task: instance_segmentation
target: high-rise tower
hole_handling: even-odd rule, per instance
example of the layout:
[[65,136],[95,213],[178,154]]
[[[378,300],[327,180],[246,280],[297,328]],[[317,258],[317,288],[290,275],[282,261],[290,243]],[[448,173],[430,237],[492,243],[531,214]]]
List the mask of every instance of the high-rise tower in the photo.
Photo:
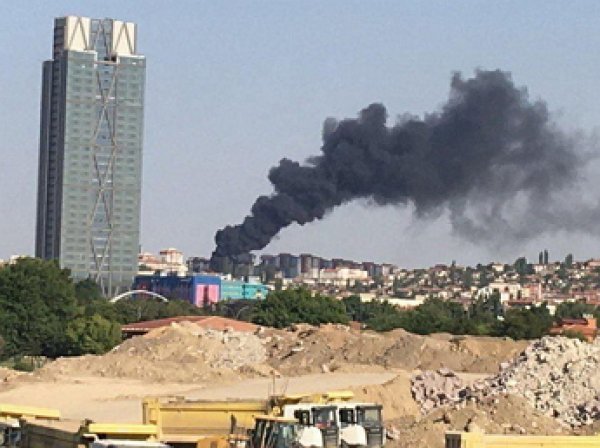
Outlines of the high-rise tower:
[[43,72],[36,239],[36,256],[47,259],[58,259],[61,267],[70,268],[75,280],[90,278],[98,282],[107,296],[129,288],[136,272],[139,246],[143,123],[145,73],[145,58],[137,53],[136,24],[110,19],[97,19],[69,16],[55,19],[53,59],[43,63]]

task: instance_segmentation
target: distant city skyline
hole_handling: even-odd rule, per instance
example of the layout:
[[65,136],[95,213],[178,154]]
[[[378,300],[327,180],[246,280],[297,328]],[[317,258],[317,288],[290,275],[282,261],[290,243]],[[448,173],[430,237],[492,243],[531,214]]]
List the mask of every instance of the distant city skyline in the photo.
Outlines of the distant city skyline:
[[[562,126],[593,133],[600,118],[600,106],[593,93],[597,88],[600,4],[586,0],[566,6],[539,1],[523,2],[510,1],[473,8],[473,1],[439,2],[428,4],[384,1],[372,3],[332,1],[326,3],[284,4],[277,2],[222,3],[186,1],[149,7],[141,1],[95,3],[61,0],[53,2],[5,0],[0,7],[0,37],[11,44],[0,47],[0,56],[11,65],[0,73],[0,85],[7,86],[0,111],[3,128],[0,149],[4,162],[0,174],[0,258],[34,253],[34,236],[40,84],[39,65],[49,55],[48,32],[55,17],[69,14],[96,17],[115,17],[139,24],[141,52],[152,61],[148,68],[141,244],[143,251],[157,252],[160,248],[174,246],[189,256],[211,256],[215,230],[243,219],[256,196],[272,192],[266,174],[283,156],[300,161],[319,152],[321,126],[325,117],[355,117],[358,110],[375,101],[387,105],[392,123],[396,114],[433,112],[447,98],[449,78],[456,69],[470,76],[476,67],[510,71],[516,84],[527,86],[533,99],[544,98]],[[357,201],[338,209],[325,219],[305,226],[286,229],[263,252],[317,253],[321,256],[394,263],[400,266],[426,266],[455,260],[462,265],[495,260],[511,262],[523,254],[533,261],[540,249],[549,248],[551,259],[561,259],[570,252],[579,260],[600,255],[600,238],[586,235],[543,235],[521,246],[508,241],[499,247],[476,246],[452,236],[447,215],[421,222],[412,217],[411,208],[375,208]],[[590,183],[600,171],[590,166]]]

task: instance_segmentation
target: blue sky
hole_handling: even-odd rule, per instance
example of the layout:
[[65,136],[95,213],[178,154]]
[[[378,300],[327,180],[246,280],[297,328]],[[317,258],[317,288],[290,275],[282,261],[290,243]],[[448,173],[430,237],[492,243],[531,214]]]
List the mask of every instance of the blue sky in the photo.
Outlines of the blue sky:
[[[437,109],[447,98],[450,76],[456,70],[470,76],[476,68],[509,70],[517,84],[527,86],[532,98],[544,98],[562,126],[592,132],[600,118],[600,1],[429,1],[179,1],[36,1],[1,0],[0,5],[0,92],[0,155],[0,258],[33,252],[38,145],[41,62],[50,57],[53,17],[67,15],[110,17],[137,22],[139,48],[148,60],[141,243],[144,250],[154,251],[173,245],[189,255],[211,255],[215,230],[229,223],[236,223],[244,217],[257,195],[271,192],[266,173],[282,156],[301,160],[319,151],[321,126],[325,117],[351,117],[371,102],[384,102],[391,117],[406,112],[421,114]],[[600,255],[600,241],[583,235],[544,235],[522,248],[507,243],[499,252],[454,238],[445,217],[429,222],[415,222],[409,208],[373,208],[363,202],[338,208],[323,221],[285,230],[265,251],[313,252],[321,255],[394,262],[407,267],[444,262],[476,263],[494,259],[512,261],[522,254],[534,258],[540,249],[549,248],[551,258],[562,258],[570,250],[578,259]]]

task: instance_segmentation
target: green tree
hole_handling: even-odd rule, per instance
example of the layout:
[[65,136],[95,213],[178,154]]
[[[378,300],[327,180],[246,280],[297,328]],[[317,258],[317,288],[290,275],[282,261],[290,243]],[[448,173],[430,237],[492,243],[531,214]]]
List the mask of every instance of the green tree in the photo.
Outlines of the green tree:
[[94,354],[101,354],[107,352],[121,341],[121,334],[120,325],[116,322],[108,320],[97,314],[90,317],[80,317],[69,323],[66,330],[66,352],[71,355]]
[[[105,318],[117,320],[123,324],[141,321],[145,321],[186,315],[190,316],[207,314],[205,310],[180,299],[173,299],[168,302],[164,302],[158,299],[150,298],[133,299],[121,300],[113,305],[109,304],[105,311],[99,313]],[[102,307],[102,304],[92,304],[96,310],[98,306]]]
[[252,312],[251,320],[258,324],[280,328],[288,326],[294,323],[305,323],[316,325],[323,323],[347,323],[348,319],[343,302],[318,294],[314,296],[305,288],[271,292],[266,299],[257,303]]
[[80,303],[87,301],[98,300],[103,298],[101,289],[99,285],[94,281],[90,278],[75,283],[75,293],[76,297]]
[[428,334],[436,332],[461,333],[462,325],[465,318],[465,311],[462,306],[456,303],[447,301],[437,298],[429,298],[422,304],[411,310],[407,311],[406,316],[403,320],[405,324],[404,328],[411,332],[421,334]]
[[594,306],[581,301],[576,302],[564,302],[558,305],[556,309],[555,316],[556,319],[569,318],[581,318],[587,314],[597,314],[597,307]]
[[78,316],[78,309],[74,286],[69,277],[70,271],[59,268],[56,262],[30,258],[21,258],[16,263],[0,269],[0,335],[5,341],[4,356],[27,355],[40,355],[52,357],[62,354],[65,346],[65,334],[68,323]]
[[505,313],[504,320],[500,329],[500,335],[504,336],[508,336],[514,339],[533,339],[541,337],[547,333],[552,324],[553,319],[545,303],[538,307],[533,307],[529,309],[510,309]]

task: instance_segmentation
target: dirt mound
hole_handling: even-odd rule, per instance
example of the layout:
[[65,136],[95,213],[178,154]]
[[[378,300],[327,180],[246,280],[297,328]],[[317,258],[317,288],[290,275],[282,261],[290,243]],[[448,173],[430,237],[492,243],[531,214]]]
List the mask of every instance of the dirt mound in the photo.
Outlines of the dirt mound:
[[20,376],[24,375],[24,372],[20,372],[15,370],[3,367],[0,367],[0,382],[8,382]]
[[426,370],[446,367],[456,371],[483,373],[496,373],[500,362],[512,359],[527,346],[527,342],[502,338],[480,337],[456,337],[444,334],[428,336],[415,335],[400,329],[385,333],[355,330],[343,325],[326,325],[319,327],[307,325],[295,325],[286,330],[265,330],[262,335],[267,347],[268,363],[284,374],[303,372],[333,371],[347,364],[377,366],[388,368],[399,368],[407,370],[418,369]]
[[[62,376],[95,376],[142,379],[154,381],[186,382],[211,379],[220,377],[233,379],[240,375],[240,371],[257,373],[265,369],[259,366],[265,361],[265,350],[261,341],[256,335],[232,331],[224,331],[205,329],[191,323],[183,322],[149,332],[147,335],[127,340],[107,354],[100,356],[90,355],[72,358],[61,358],[49,364],[38,371],[37,375],[45,379]],[[250,368],[257,365],[255,369]]]
[[444,448],[444,433],[451,430],[460,431],[483,431],[487,433],[502,434],[527,434],[538,435],[569,434],[554,419],[547,417],[533,409],[523,398],[509,395],[496,398],[485,403],[472,404],[453,409],[438,409],[422,419],[416,419],[412,422],[401,421],[395,422],[390,425],[391,430],[399,435],[398,440],[390,442],[387,446],[402,448]]
[[411,395],[411,390],[410,377],[409,373],[402,373],[391,380],[380,385],[373,385],[356,388],[353,389],[356,401],[379,403],[383,406],[384,420],[396,420],[405,419],[414,420],[414,417],[419,414],[419,407],[413,399]]

